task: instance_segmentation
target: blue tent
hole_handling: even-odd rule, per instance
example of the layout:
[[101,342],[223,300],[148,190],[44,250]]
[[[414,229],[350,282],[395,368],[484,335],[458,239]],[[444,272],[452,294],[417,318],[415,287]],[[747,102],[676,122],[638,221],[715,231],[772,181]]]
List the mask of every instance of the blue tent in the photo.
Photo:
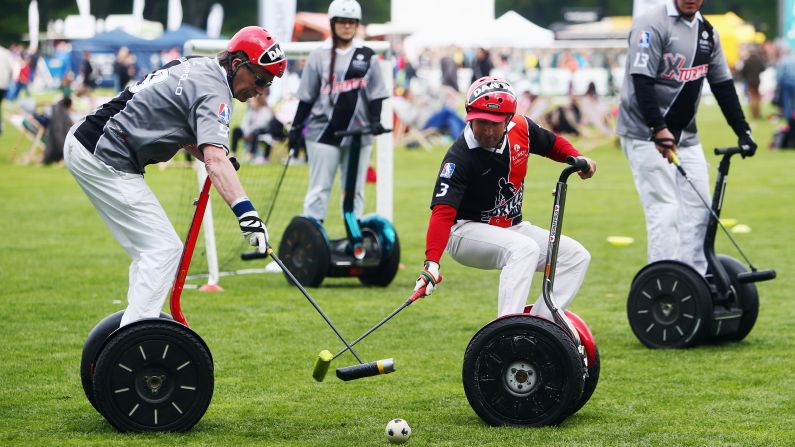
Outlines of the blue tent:
[[89,51],[91,55],[91,62],[98,74],[97,83],[101,86],[113,86],[113,62],[119,49],[126,46],[136,57],[136,64],[138,73],[148,73],[154,68],[152,63],[159,63],[159,53],[161,49],[166,49],[161,45],[156,45],[154,40],[143,39],[132,35],[120,29],[116,29],[111,31],[98,34],[91,38],[72,41],[71,68],[74,73],[79,73],[83,51]]
[[166,32],[159,37],[149,42],[160,50],[167,50],[175,47],[179,48],[181,54],[185,41],[192,39],[209,39],[209,37],[204,30],[188,24],[183,24],[176,30]]

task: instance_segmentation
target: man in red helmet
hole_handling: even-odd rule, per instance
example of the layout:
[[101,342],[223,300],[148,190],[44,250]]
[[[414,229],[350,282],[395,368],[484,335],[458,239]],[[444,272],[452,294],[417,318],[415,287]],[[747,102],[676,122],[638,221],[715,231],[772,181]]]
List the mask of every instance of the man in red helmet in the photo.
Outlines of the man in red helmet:
[[144,318],[158,317],[178,265],[182,249],[182,244],[165,212],[144,180],[144,166],[172,159],[181,146],[205,164],[208,174],[220,195],[230,206],[238,218],[242,234],[250,244],[264,252],[268,243],[268,235],[265,227],[245,193],[228,155],[228,136],[232,97],[242,102],[262,94],[275,77],[282,77],[286,63],[285,56],[275,39],[263,28],[250,26],[240,30],[216,58],[184,57],[171,62],[127,88],[71,128],[65,142],[64,155],[65,163],[117,240],[133,260],[129,270],[128,306],[121,321],[122,326]]
[[[426,287],[426,295],[432,294],[439,277],[439,262],[444,248],[459,263],[476,268],[501,270],[498,297],[498,316],[523,312],[530,289],[533,273],[544,269],[549,231],[522,220],[521,210],[525,177],[530,154],[540,155],[563,163],[568,156],[585,158],[591,170],[578,174],[586,180],[596,172],[596,163],[580,154],[567,140],[542,128],[525,116],[516,116],[516,96],[510,84],[501,78],[487,76],[476,80],[469,88],[466,98],[467,124],[463,133],[447,152],[438,175],[431,203],[432,213],[427,232],[424,268],[415,284],[415,290]],[[574,239],[563,236],[560,242],[554,294],[561,309],[565,309],[572,301],[584,279],[591,255]],[[543,300],[539,297],[531,312],[551,319],[552,315]]]

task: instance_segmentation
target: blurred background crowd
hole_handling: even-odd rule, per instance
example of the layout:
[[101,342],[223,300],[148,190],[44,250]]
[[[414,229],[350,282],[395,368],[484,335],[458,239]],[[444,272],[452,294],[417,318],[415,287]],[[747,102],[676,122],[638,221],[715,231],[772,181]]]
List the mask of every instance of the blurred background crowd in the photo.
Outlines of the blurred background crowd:
[[[451,143],[464,129],[463,92],[473,80],[488,74],[503,76],[511,82],[520,98],[519,111],[555,132],[577,137],[582,148],[614,140],[614,124],[626,59],[626,41],[633,12],[663,0],[600,2],[598,7],[579,6],[595,2],[566,1],[553,12],[524,1],[467,0],[424,2],[413,0],[393,0],[375,8],[368,4],[362,9],[380,11],[381,17],[360,27],[361,39],[387,41],[390,49],[382,57],[393,71],[393,132],[397,147],[426,148]],[[71,123],[162,65],[185,54],[185,44],[201,39],[224,39],[223,31],[254,22],[253,2],[199,2],[202,12],[189,11],[194,24],[183,23],[181,2],[173,0],[158,6],[135,0],[132,14],[95,14],[87,0],[76,2],[19,2],[29,8],[17,12],[18,20],[29,24],[28,33],[6,29],[0,36],[0,133],[12,126],[21,133],[13,149],[19,162],[59,163],[64,137]],[[706,2],[703,10],[718,31],[751,120],[772,120],[779,124],[771,144],[773,148],[795,147],[795,55],[784,37],[790,21],[779,17],[778,25],[763,17],[742,18],[754,10],[718,0]],[[266,99],[250,101],[240,122],[233,128],[231,146],[243,160],[253,163],[270,163],[272,147],[283,143],[297,104],[296,93],[304,60],[298,56],[290,59],[287,75],[275,84]],[[331,35],[325,12],[328,1],[260,0],[256,8],[258,21],[283,41],[321,41]],[[38,9],[60,4],[40,22]],[[238,22],[224,21],[224,6]],[[779,8],[784,11],[789,0],[779,0]],[[241,15],[237,8],[247,8],[250,13]]]

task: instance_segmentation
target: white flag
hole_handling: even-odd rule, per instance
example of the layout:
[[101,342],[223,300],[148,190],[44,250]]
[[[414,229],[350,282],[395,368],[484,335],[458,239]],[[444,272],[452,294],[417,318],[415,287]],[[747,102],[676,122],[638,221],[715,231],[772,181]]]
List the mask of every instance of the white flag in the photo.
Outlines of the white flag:
[[143,15],[145,4],[145,0],[134,0],[133,3],[133,10],[132,14],[136,20],[143,20]]
[[224,16],[224,12],[223,8],[218,2],[212,5],[207,21],[207,33],[210,38],[219,38],[221,30]]
[[168,7],[167,30],[172,31],[178,29],[182,23],[183,13],[181,4],[181,0],[169,0]]
[[39,12],[37,0],[32,0],[29,5],[28,15],[28,19],[30,43],[30,49],[35,52],[38,46],[39,36]]
[[263,27],[276,37],[279,42],[288,42],[292,40],[292,35],[296,10],[296,0],[259,0],[259,25]]
[[84,17],[90,15],[90,0],[77,0],[77,4],[80,17]]

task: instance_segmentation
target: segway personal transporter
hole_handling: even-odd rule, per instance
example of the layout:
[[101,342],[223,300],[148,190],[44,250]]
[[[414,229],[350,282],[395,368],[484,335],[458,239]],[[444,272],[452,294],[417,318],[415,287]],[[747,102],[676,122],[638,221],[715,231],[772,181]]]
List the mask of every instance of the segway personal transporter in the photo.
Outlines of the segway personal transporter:
[[[203,217],[208,202],[211,182],[207,176],[200,193],[170,297],[171,316],[161,312],[160,318],[143,319],[119,328],[124,311],[118,311],[99,322],[89,334],[83,348],[81,363],[81,379],[84,391],[92,406],[118,430],[124,432],[153,432],[170,431],[177,432],[189,430],[201,419],[210,404],[214,387],[214,363],[209,349],[200,336],[190,329],[181,308],[180,299]],[[237,162],[231,158],[233,165],[238,168]]]
[[553,288],[568,178],[571,174],[590,168],[585,160],[570,157],[566,160],[571,166],[564,168],[556,186],[542,291],[544,301],[554,315],[554,321],[528,314],[532,306],[526,306],[524,314],[504,316],[486,325],[471,339],[464,356],[462,379],[467,399],[475,412],[489,425],[539,426],[556,425],[581,408],[589,400],[597,385],[600,372],[600,356],[593,337],[588,327],[580,317],[569,311],[562,312],[557,306],[552,292]]
[[285,230],[279,246],[279,256],[301,284],[312,287],[318,287],[326,277],[357,277],[363,285],[385,287],[391,283],[397,272],[400,259],[400,246],[398,236],[392,224],[385,218],[376,214],[368,214],[357,220],[354,213],[354,203],[362,135],[372,134],[368,129],[335,132],[335,136],[340,138],[351,137],[351,143],[346,176],[342,208],[346,237],[331,239],[320,221],[311,217],[299,216],[294,217]]
[[[721,222],[720,217],[727,181],[731,157],[736,154],[747,156],[740,147],[715,148],[715,155],[724,155],[720,161],[711,207],[699,193],[699,198],[709,210],[711,215],[704,240],[704,251],[708,266],[706,278],[684,263],[672,260],[657,261],[647,265],[637,273],[632,282],[627,301],[628,320],[633,332],[640,342],[650,348],[687,348],[703,341],[720,342],[740,341],[750,333],[757,319],[759,304],[757,288],[754,283],[775,278],[775,270],[757,270]],[[722,228],[750,268],[750,272],[738,259],[715,253],[714,243],[718,225]],[[672,161],[681,175],[696,189],[676,158]]]

